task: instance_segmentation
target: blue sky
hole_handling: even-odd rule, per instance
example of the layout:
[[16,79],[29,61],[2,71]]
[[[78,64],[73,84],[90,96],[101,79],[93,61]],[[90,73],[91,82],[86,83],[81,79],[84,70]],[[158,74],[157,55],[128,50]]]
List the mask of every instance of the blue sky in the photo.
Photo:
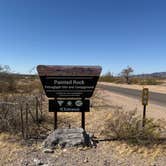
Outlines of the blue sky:
[[33,67],[39,64],[62,65],[101,65],[103,68],[103,72],[110,71],[117,75],[121,70],[129,65],[133,67],[136,73],[149,73],[159,71],[166,71],[166,0],[0,0],[0,64],[4,65],[8,65],[14,70],[21,73],[26,73]]

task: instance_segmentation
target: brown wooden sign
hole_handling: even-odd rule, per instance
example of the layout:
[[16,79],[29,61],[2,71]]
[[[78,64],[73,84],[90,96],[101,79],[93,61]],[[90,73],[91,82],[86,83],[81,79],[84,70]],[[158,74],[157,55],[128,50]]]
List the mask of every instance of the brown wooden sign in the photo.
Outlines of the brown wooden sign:
[[93,93],[100,75],[101,71],[102,70],[100,66],[54,66],[38,65],[37,68],[40,78],[47,97],[50,98],[54,98],[54,100],[49,100],[49,110],[50,112],[54,112],[54,129],[58,128],[57,127],[57,112],[81,112],[82,116],[81,121],[82,128],[85,129],[85,112],[89,111],[90,100],[84,98],[89,98],[91,97]]
[[43,87],[48,98],[89,98],[92,96],[101,72],[101,67],[99,66],[50,66],[40,65],[36,67],[39,74]]

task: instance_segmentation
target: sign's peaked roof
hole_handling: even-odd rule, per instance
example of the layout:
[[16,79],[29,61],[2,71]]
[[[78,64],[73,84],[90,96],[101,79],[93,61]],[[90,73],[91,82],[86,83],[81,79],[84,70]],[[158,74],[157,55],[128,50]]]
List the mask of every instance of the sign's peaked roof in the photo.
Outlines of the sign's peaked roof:
[[37,68],[37,70],[40,76],[99,76],[101,72],[102,68],[99,66],[62,66],[54,65],[56,66],[50,65],[38,65]]

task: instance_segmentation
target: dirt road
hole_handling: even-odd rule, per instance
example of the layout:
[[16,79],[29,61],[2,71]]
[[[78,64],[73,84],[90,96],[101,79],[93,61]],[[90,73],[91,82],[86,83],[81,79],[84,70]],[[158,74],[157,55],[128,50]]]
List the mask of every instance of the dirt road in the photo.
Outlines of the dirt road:
[[[136,91],[136,94],[134,95],[128,95],[128,91],[124,88],[123,92],[119,91],[121,90],[116,90],[119,88],[117,87],[107,86],[99,85],[97,86],[100,91],[100,96],[105,103],[107,105],[111,105],[115,107],[117,106],[122,108],[125,111],[129,111],[136,110],[140,116],[142,116],[143,110],[143,109],[141,98],[141,91]],[[147,118],[153,118],[157,120],[160,119],[166,120],[166,106],[164,102],[160,101],[152,100],[150,96],[150,98],[149,103],[147,107],[147,111],[146,112]],[[129,89],[129,93],[132,93],[132,90],[134,89]],[[158,104],[161,102],[162,102],[162,104]],[[162,99],[165,100],[166,98]],[[121,89],[120,87],[119,89]],[[137,93],[137,97],[136,95]]]
[[[98,84],[98,87],[104,90],[105,90],[115,93],[124,95],[128,97],[137,98],[135,99],[140,99],[141,95],[141,91],[139,90],[127,88],[120,87],[109,85],[102,84]],[[165,106],[166,108],[166,94],[162,93],[150,92],[149,97],[150,97],[151,103],[161,106]]]

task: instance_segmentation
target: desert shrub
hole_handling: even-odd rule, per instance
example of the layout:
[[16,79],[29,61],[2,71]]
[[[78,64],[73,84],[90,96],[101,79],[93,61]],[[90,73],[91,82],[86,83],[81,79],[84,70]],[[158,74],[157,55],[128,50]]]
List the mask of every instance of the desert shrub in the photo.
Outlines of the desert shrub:
[[17,91],[20,93],[32,93],[30,94],[35,93],[39,93],[43,92],[43,89],[39,79],[38,78],[34,78],[28,77],[29,78],[24,78],[20,79],[20,80],[17,86]]
[[146,119],[146,124],[144,128],[142,128],[142,119],[136,114],[136,110],[134,111],[126,112],[122,110],[117,110],[113,112],[111,118],[107,119],[105,122],[105,128],[103,132],[106,136],[116,139],[123,140],[123,139],[133,143],[145,144],[149,144],[159,139],[160,137],[161,126],[156,121],[155,123],[153,119]]
[[12,75],[10,76],[9,76],[7,80],[8,84],[8,88],[7,91],[10,92],[16,92],[17,90],[17,86],[16,88],[17,85],[14,77]]
[[[16,134],[21,132],[22,131],[27,135],[31,135],[37,131],[38,127],[39,126],[35,124],[39,124],[42,120],[43,115],[42,112],[42,107],[41,105],[43,100],[39,93],[38,96],[28,95],[13,95],[4,93],[0,95],[0,132],[7,132],[14,133]],[[37,116],[37,109],[38,111],[38,119]],[[29,119],[27,120],[26,121],[26,116]],[[27,111],[28,115],[26,113]]]
[[[128,79],[128,84],[132,84],[145,85],[159,85],[163,83],[163,79],[154,77],[137,77],[133,76],[132,78],[131,76],[129,81]],[[123,76],[119,75],[121,76],[114,76],[109,72],[105,74],[100,77],[99,81],[108,82],[110,82],[120,84],[126,84],[126,80]]]
[[42,88],[41,83],[40,83],[36,81],[31,81],[33,82],[24,83],[19,85],[18,91],[22,93],[27,93],[38,92],[42,92],[43,89]]
[[107,72],[107,73],[101,76],[99,80],[99,81],[108,82],[114,82],[114,76],[110,73],[112,72]]
[[151,77],[140,78],[142,77],[138,78],[140,77],[133,77],[132,79],[131,77],[131,82],[132,84],[147,85],[157,85],[162,84],[162,80],[157,78]]
[[106,75],[102,75],[99,80],[99,81],[103,82],[107,82],[118,83],[116,84],[120,83],[118,84],[122,83],[125,83],[125,79],[121,77],[116,77],[112,75],[110,75],[104,74]]
[[12,92],[16,92],[16,86],[15,77],[14,79],[15,75],[13,74],[11,74],[11,70],[9,66],[7,65],[3,65],[5,66],[0,65],[0,93],[5,92],[10,92],[8,91]]
[[141,79],[139,83],[139,84],[144,85],[158,85],[162,83],[163,82],[156,80],[158,79],[152,78],[148,78],[146,79]]
[[17,84],[14,76],[10,74],[6,73],[0,73],[0,93],[4,92],[8,93],[8,92],[12,93],[17,91]]
[[0,129],[1,133],[3,131],[19,131],[17,130],[20,126],[19,113],[18,108],[18,104],[12,100],[11,101],[11,97],[5,93],[6,94],[1,94],[0,107]]
[[114,80],[114,83],[121,84],[126,83],[124,78],[120,77],[116,77]]
[[131,80],[131,84],[140,84],[141,79],[140,78],[132,77]]
[[2,82],[4,81],[0,80],[0,93],[1,93],[5,92],[8,88],[8,86],[7,82]]

